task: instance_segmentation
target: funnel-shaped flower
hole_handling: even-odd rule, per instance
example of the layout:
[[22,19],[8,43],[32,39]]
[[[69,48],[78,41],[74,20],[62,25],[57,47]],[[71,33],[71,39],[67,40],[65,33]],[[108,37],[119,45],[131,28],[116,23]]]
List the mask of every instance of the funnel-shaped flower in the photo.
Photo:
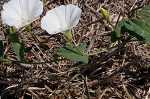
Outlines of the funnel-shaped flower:
[[81,14],[81,9],[78,7],[72,4],[67,4],[69,5],[64,6],[66,5],[62,5],[58,7],[48,11],[44,17],[43,17],[41,21],[41,25],[42,29],[46,30],[49,34],[55,34],[60,32],[65,33],[69,30],[77,25],[79,21]]
[[35,18],[42,14],[43,10],[43,2],[42,2],[39,0],[12,0],[8,2],[9,3],[4,4],[2,13],[1,14],[2,19],[3,23],[5,23],[10,26],[15,26],[16,28],[20,28],[29,24],[33,22]]

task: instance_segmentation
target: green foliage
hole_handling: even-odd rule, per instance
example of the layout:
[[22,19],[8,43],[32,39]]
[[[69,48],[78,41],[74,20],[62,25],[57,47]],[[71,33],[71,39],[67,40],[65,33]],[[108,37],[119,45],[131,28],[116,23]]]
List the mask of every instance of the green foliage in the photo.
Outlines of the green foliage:
[[19,60],[21,61],[25,61],[24,54],[24,50],[25,48],[23,42],[16,33],[14,33],[12,28],[11,27],[9,31],[9,35],[12,45],[13,49],[15,53],[18,57]]
[[123,40],[123,36],[125,32],[129,33],[132,36],[136,38],[140,41],[147,41],[145,42],[150,43],[150,6],[146,6],[148,7],[145,7],[141,10],[139,12],[136,18],[135,18],[131,20],[124,19],[119,22],[118,23],[116,26],[115,30],[114,30],[112,35],[111,37],[111,41],[114,42],[118,40],[126,41],[125,40],[124,38]]
[[[129,31],[129,34],[137,38],[139,41],[144,40],[146,40],[149,44],[150,42],[150,28],[148,31],[144,28],[142,26],[143,23],[139,24],[135,23],[132,19],[132,21],[129,20],[125,25],[126,29],[130,30]],[[137,20],[137,22],[140,22],[140,20]],[[146,27],[147,29],[147,26]]]
[[74,61],[81,61],[87,63],[88,63],[88,56],[83,53],[86,47],[86,44],[82,44],[79,46],[75,46],[77,47],[71,46],[65,46],[59,49],[58,52],[55,53],[58,55],[63,56],[68,59],[70,59]]
[[114,42],[121,39],[122,37],[121,36],[126,32],[127,32],[124,28],[124,23],[125,25],[126,21],[127,20],[123,19],[119,22],[118,23],[116,26],[115,31],[114,29],[113,33],[111,37],[111,41]]
[[138,18],[144,20],[142,21],[148,22],[146,21],[150,19],[150,6],[145,6],[147,7],[142,8],[142,10],[140,10],[137,16]]

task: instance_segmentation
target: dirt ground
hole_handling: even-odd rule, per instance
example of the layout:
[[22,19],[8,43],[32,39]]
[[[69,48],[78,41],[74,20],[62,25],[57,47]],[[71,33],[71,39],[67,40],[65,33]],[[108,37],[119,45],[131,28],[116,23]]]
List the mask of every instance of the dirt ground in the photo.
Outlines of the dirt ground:
[[[80,21],[78,25],[74,28],[73,32],[73,36],[75,40],[78,44],[85,43],[87,44],[86,52],[94,52],[100,49],[104,48],[108,48],[115,45],[115,43],[111,43],[110,39],[112,32],[111,28],[104,19],[100,11],[100,6],[103,6],[109,13],[113,24],[115,24],[119,15],[122,18],[130,19],[136,17],[137,12],[143,7],[150,4],[150,0],[42,0],[44,3],[44,12],[37,20],[32,23],[32,30],[41,43],[36,42],[27,32],[24,28],[18,29],[18,34],[22,39],[25,45],[30,51],[24,55],[27,61],[36,64],[29,64],[17,62],[17,57],[13,51],[10,42],[9,38],[6,31],[8,26],[0,23],[0,39],[5,46],[4,51],[6,55],[11,61],[8,62],[0,61],[0,93],[1,99],[150,99],[150,46],[141,42],[135,41],[111,50],[111,51],[102,53],[92,56],[90,56],[88,65],[81,62],[75,62],[68,60],[59,61],[55,62],[51,62],[43,64],[37,64],[34,62],[44,62],[49,61],[55,58],[49,53],[56,51],[61,47],[69,44],[65,38],[63,34],[50,35],[45,31],[40,28],[40,20],[42,16],[44,16],[47,11],[60,5],[73,4],[77,5],[82,9],[82,13]],[[2,10],[3,1],[1,2],[0,6]]]

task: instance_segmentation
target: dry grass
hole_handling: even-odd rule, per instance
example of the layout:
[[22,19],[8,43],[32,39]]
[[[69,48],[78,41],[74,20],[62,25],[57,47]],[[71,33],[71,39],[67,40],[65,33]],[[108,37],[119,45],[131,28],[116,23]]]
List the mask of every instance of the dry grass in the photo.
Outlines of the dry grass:
[[[84,64],[81,62],[73,62],[68,60],[44,64],[29,64],[14,62],[0,62],[0,93],[3,99],[149,99],[150,97],[150,56],[150,47],[144,44],[137,42],[133,42],[121,46],[106,53],[102,53],[95,56],[91,56],[89,64]],[[113,21],[115,21],[117,16],[119,15],[125,18],[131,18],[135,17],[138,10],[143,7],[150,4],[149,0],[43,0],[44,4],[45,3],[43,16],[48,10],[58,6],[64,4],[72,3],[78,5],[82,10],[82,16],[80,22],[77,27],[73,30],[75,40],[79,44],[85,42],[88,44],[86,51],[89,52],[94,52],[102,48],[107,48],[116,44],[110,42],[111,30],[110,26],[104,21],[102,16],[98,8],[103,5],[109,12]],[[48,52],[52,52],[58,50],[61,46],[68,45],[67,41],[62,34],[50,35],[44,31],[40,27],[40,18],[33,23],[32,24],[32,30],[42,44],[40,44],[34,41],[24,28],[18,30],[18,34],[24,42],[25,46],[31,48],[30,52],[25,54],[26,59],[30,62],[43,62],[53,60],[52,54],[47,54]],[[6,32],[7,26],[1,24],[0,38],[5,46],[5,54],[12,60],[17,60],[16,56],[12,50],[9,39]]]

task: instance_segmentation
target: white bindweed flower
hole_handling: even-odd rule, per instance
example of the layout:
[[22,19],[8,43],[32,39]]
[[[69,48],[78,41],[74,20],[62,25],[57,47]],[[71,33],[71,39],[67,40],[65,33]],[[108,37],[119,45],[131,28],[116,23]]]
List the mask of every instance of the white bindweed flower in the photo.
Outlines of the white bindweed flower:
[[8,2],[9,3],[4,4],[2,13],[1,14],[2,19],[3,23],[4,23],[10,26],[15,26],[16,28],[20,28],[27,25],[31,23],[35,20],[35,18],[42,14],[43,10],[43,2],[42,2],[39,0],[12,0]]
[[81,14],[81,9],[78,7],[72,4],[67,4],[69,5],[64,6],[66,5],[62,5],[58,7],[48,11],[44,17],[42,18],[41,23],[41,28],[45,30],[50,34],[55,34],[60,32],[65,33],[69,30],[77,25],[79,21]]

